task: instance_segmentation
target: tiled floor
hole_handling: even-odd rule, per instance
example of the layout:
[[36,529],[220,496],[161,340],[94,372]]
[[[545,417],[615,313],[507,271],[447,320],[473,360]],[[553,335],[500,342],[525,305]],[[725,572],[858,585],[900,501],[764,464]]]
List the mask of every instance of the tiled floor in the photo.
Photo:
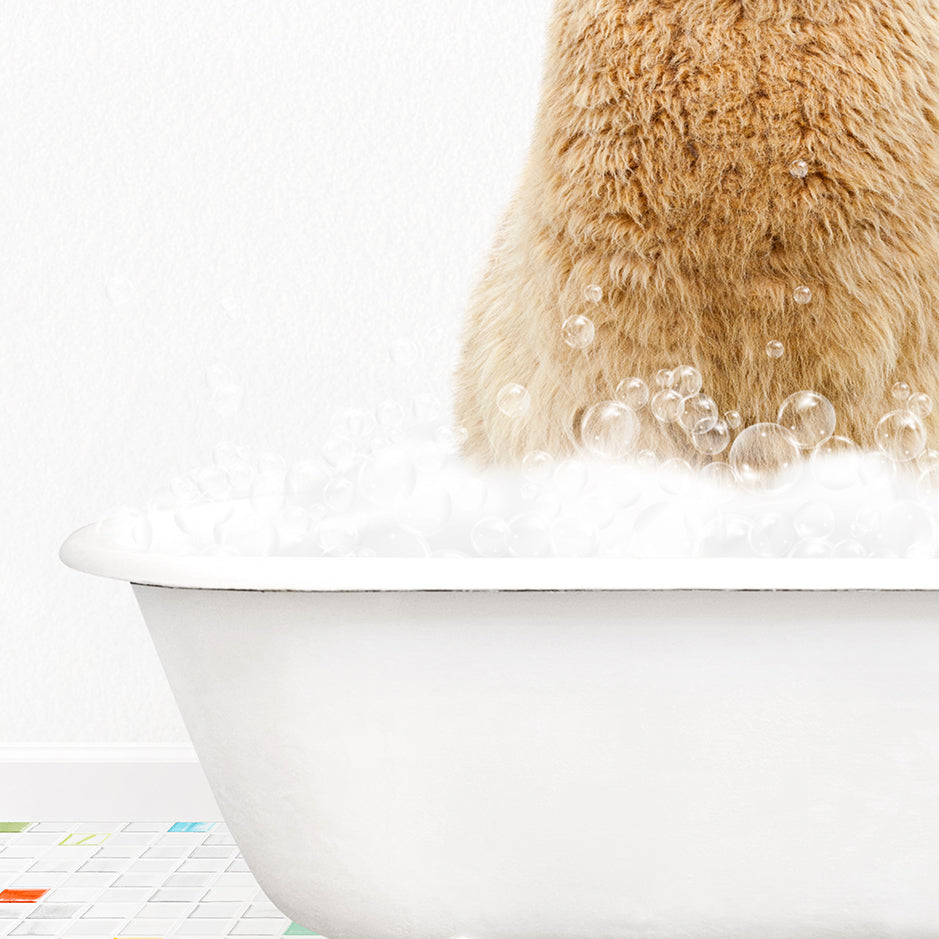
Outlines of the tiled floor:
[[91,939],[162,939],[179,936],[188,939],[218,939],[231,936],[246,939],[315,934],[289,921],[266,897],[245,864],[226,826],[219,822],[154,822],[98,823],[0,822],[0,936],[34,935]]

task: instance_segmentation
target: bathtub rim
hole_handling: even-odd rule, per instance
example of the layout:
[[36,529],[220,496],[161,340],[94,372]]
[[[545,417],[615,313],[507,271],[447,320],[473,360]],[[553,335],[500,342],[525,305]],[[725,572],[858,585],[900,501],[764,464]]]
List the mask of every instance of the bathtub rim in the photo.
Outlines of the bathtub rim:
[[939,591],[939,559],[746,559],[736,558],[670,559],[362,558],[254,557],[187,556],[150,553],[112,547],[96,534],[94,524],[77,529],[62,545],[58,554],[64,565],[81,572],[147,586],[220,590],[307,592],[542,591],[832,591]]

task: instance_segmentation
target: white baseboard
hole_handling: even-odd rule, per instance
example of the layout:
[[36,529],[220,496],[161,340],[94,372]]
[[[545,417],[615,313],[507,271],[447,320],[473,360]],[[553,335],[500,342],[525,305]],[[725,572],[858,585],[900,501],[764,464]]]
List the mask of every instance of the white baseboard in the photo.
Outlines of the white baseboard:
[[192,821],[221,819],[221,814],[194,751],[185,746],[137,745],[0,745],[0,821]]

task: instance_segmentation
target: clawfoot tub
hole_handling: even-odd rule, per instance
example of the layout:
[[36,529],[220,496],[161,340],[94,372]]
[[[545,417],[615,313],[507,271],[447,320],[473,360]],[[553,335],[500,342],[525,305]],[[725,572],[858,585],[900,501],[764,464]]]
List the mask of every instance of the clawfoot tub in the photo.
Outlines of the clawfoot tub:
[[164,557],[107,548],[89,527],[72,535],[60,554],[72,568],[131,582],[165,672],[224,816],[260,885],[286,915],[331,939],[614,939],[655,936],[661,939],[798,939],[938,936],[939,928],[939,612],[935,561],[619,562]]

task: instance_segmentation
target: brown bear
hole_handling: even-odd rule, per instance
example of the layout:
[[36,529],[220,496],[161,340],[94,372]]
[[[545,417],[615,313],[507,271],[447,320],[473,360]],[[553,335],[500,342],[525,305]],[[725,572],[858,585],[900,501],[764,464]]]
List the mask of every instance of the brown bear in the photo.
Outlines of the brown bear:
[[[897,381],[939,399],[939,4],[933,0],[555,0],[542,100],[521,186],[503,220],[487,268],[470,304],[456,380],[456,418],[469,432],[464,452],[478,463],[515,463],[535,449],[562,456],[576,449],[579,417],[592,403],[612,398],[621,380],[638,375],[654,387],[655,372],[681,364],[696,366],[720,411],[739,411],[746,425],[775,419],[782,400],[801,389],[819,392],[833,402],[838,420],[836,433],[872,447],[878,418],[900,406],[890,392]],[[652,419],[645,408],[642,446],[673,457],[682,442],[676,427]],[[531,399],[526,413],[507,417],[497,399],[507,384],[523,385]],[[588,316],[596,334],[584,348],[565,341],[564,324]],[[781,344],[781,357],[767,354],[769,343]],[[937,413],[924,420],[933,437]]]

